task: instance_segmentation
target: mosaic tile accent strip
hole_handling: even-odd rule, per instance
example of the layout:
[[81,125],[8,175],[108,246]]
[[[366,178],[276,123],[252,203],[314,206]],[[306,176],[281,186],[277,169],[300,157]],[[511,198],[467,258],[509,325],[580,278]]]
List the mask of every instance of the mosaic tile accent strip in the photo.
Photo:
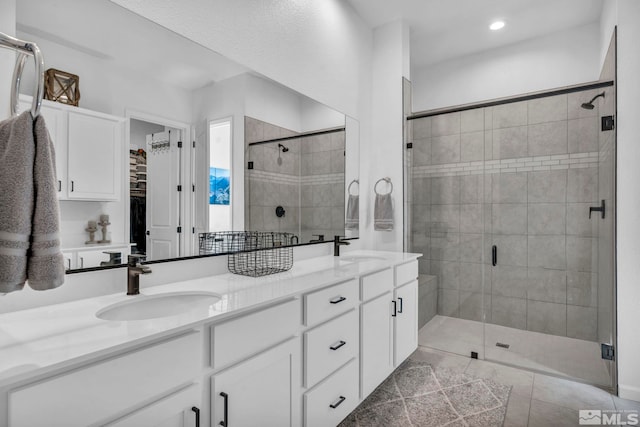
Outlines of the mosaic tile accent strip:
[[538,156],[508,159],[466,162],[421,166],[416,166],[412,167],[412,177],[417,178],[451,176],[458,176],[503,173],[538,171],[561,170],[580,168],[598,167],[599,153],[595,152],[582,153]]
[[499,384],[491,380],[478,378],[444,368],[435,370],[427,363],[408,359],[400,366],[366,399],[341,423],[338,427],[386,427],[390,426],[417,427],[464,426],[500,427],[504,423],[511,387]]
[[249,170],[247,173],[248,178],[254,180],[259,180],[268,182],[281,184],[302,185],[335,184],[340,184],[344,185],[344,173],[339,173],[319,175],[312,175],[304,176],[292,175],[281,173],[277,173],[258,170]]

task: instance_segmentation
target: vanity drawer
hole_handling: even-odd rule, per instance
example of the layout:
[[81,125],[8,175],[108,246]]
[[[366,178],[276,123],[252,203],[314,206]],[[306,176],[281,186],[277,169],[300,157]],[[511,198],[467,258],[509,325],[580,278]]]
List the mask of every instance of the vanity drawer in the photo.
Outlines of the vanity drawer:
[[347,311],[358,304],[358,283],[357,278],[349,281],[342,283],[308,294],[304,296],[304,322],[306,326],[309,326],[320,323]]
[[266,349],[291,337],[301,328],[301,304],[299,298],[287,302],[224,322],[211,326],[211,366],[217,369],[244,359],[262,350]]
[[194,331],[187,334],[154,345],[81,368],[10,392],[9,397],[9,427],[49,426],[54,419],[57,425],[68,427],[93,425],[143,402],[151,400],[155,397],[193,379],[202,371],[202,350],[200,333]]
[[354,309],[343,315],[305,333],[304,338],[305,359],[304,382],[305,387],[312,386],[358,354],[359,346],[359,320],[358,311]]
[[358,359],[354,358],[348,363],[316,387],[308,392],[304,396],[304,405],[305,427],[315,427],[334,426],[339,424],[358,404]]
[[365,276],[361,278],[361,300],[366,301],[371,299],[393,289],[393,281],[394,281],[392,269],[385,269],[385,270]]
[[402,264],[395,267],[395,286],[400,286],[418,279],[418,264],[417,260]]

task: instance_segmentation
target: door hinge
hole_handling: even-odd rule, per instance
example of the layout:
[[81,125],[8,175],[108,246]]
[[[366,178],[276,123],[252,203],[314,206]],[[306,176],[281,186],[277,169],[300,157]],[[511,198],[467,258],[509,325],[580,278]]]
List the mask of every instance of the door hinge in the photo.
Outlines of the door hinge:
[[254,167],[254,163],[253,161],[249,161],[248,164],[248,169],[253,169]]
[[192,184],[192,192],[195,192],[195,184]]
[[601,117],[601,130],[604,131],[609,131],[614,129],[615,125],[614,116],[605,116]]
[[195,148],[196,146],[196,141],[192,141],[192,147]]
[[177,144],[178,148],[182,148],[182,141],[178,141]]
[[192,227],[192,234],[195,234],[195,227]]
[[609,360],[615,360],[615,350],[613,346],[608,344],[601,344],[601,351],[602,359]]
[[177,228],[177,233],[182,233],[182,228],[183,227],[179,226]]
[[182,185],[178,185],[177,187],[177,191],[180,192],[182,191]]
[[414,143],[410,142],[406,144],[406,148],[408,149],[412,149],[413,148],[413,144]]

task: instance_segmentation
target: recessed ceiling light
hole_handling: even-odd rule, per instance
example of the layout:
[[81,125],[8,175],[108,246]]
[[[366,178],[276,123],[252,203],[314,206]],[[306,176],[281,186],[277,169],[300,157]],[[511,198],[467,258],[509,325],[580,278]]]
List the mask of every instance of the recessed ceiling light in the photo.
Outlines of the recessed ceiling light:
[[505,26],[505,23],[502,21],[496,21],[490,24],[489,28],[494,31],[501,29]]

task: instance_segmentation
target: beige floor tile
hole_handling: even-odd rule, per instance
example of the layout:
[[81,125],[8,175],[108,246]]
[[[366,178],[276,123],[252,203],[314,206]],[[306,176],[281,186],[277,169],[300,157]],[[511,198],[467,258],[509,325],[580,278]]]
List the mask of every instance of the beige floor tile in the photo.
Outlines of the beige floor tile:
[[526,397],[531,399],[534,373],[494,363],[480,360],[471,360],[465,373],[476,377],[490,379],[499,383],[512,386],[512,393]]
[[420,347],[409,357],[414,360],[428,362],[434,370],[435,369],[444,368],[456,371],[464,372],[468,365],[471,359],[466,357],[431,349]]
[[532,398],[538,400],[559,405],[576,410],[585,409],[614,409],[613,399],[611,395],[605,391],[593,386],[539,374],[535,374],[534,379]]
[[509,399],[506,415],[504,423],[504,427],[527,427],[528,422],[531,399],[520,395],[512,394]]
[[571,427],[579,425],[578,411],[564,407],[545,402],[542,402],[535,399],[531,401],[531,405],[529,413],[528,426],[531,427]]

